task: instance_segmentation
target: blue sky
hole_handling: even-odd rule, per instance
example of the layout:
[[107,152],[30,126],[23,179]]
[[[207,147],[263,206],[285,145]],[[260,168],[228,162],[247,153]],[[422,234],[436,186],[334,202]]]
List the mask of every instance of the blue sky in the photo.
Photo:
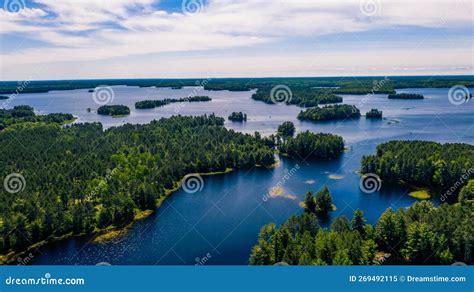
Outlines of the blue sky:
[[108,1],[88,0],[0,0],[0,80],[15,80],[117,78],[154,78],[221,77],[391,75],[429,75],[474,74],[473,2],[469,0],[339,0],[274,0],[167,0],[112,0]]

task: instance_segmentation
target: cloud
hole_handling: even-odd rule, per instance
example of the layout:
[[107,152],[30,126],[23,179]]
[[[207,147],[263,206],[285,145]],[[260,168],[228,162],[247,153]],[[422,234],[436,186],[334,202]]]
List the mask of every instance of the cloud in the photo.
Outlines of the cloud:
[[441,1],[437,0],[421,1],[396,0],[392,1],[364,0],[337,1],[321,0],[273,1],[263,0],[210,0],[196,13],[172,12],[156,9],[157,0],[73,1],[35,0],[35,8],[26,8],[17,13],[0,10],[0,35],[6,36],[14,34],[26,39],[37,40],[48,45],[36,47],[20,48],[14,51],[2,51],[0,57],[4,68],[25,64],[96,61],[152,54],[195,52],[209,52],[267,45],[274,49],[281,44],[290,44],[296,39],[315,38],[326,35],[346,33],[358,33],[376,30],[388,30],[397,26],[439,28],[459,28],[472,27],[473,3],[469,0]]

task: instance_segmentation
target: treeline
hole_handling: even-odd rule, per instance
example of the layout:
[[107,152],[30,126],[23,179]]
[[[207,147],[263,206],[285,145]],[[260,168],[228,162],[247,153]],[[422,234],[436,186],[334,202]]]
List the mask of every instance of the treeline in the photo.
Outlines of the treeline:
[[138,109],[148,109],[165,106],[171,103],[182,102],[202,102],[209,101],[213,100],[210,97],[206,96],[192,96],[183,98],[175,99],[170,99],[170,98],[159,100],[149,100],[139,101],[135,103],[135,108]]
[[467,87],[474,87],[474,76],[469,76],[390,76],[386,77],[363,77],[351,78],[329,77],[273,78],[225,78],[175,79],[114,79],[80,80],[40,81],[3,81],[0,87],[0,94],[43,92],[54,90],[88,89],[103,85],[113,86],[120,85],[147,87],[162,87],[181,88],[185,86],[203,86],[207,90],[219,90],[244,91],[262,88],[270,89],[278,85],[285,85],[298,92],[300,88],[307,90],[321,88],[333,94],[352,94],[395,93],[394,89],[401,88],[447,88],[461,84]]
[[32,107],[25,105],[19,105],[21,106],[16,106],[11,109],[0,109],[0,131],[12,125],[17,124],[30,122],[31,123],[41,122],[50,123],[54,123],[61,124],[73,120],[74,118],[72,114],[58,113],[53,113],[45,115],[36,115]]
[[[281,102],[288,104],[297,105],[301,107],[312,107],[316,106],[320,104],[337,103],[341,103],[343,101],[342,97],[336,95],[328,90],[311,88],[312,87],[306,88],[300,85],[297,87],[289,88],[289,90],[283,89],[272,91],[273,88],[266,87],[257,89],[257,92],[252,95],[252,99],[262,101],[268,104],[273,104]],[[282,96],[278,96],[279,93]]]
[[98,108],[97,113],[101,115],[117,116],[122,115],[129,115],[130,113],[130,108],[124,105],[105,105]]
[[344,149],[344,143],[343,138],[337,135],[325,133],[320,133],[316,134],[309,131],[304,132],[300,133],[294,138],[290,137],[282,142],[279,147],[280,153],[285,154],[293,158],[300,159],[306,159],[311,158],[320,159],[318,158],[327,159],[338,158]]
[[[239,133],[223,128],[224,118],[212,116],[188,117],[178,116],[153,122],[145,125],[125,125],[108,129],[104,132],[101,123],[88,123],[63,127],[53,124],[20,124],[11,126],[9,131],[0,131],[0,177],[2,181],[12,173],[22,174],[25,183],[13,194],[0,187],[0,254],[20,250],[51,237],[72,234],[87,234],[109,226],[121,226],[130,222],[139,210],[155,209],[157,202],[166,196],[166,190],[176,187],[175,183],[188,173],[223,171],[229,168],[250,168],[256,165],[270,165],[274,163],[274,152],[266,138],[261,138],[259,134],[252,135]],[[15,141],[22,141],[21,146]]]
[[474,146],[467,144],[440,144],[435,142],[423,141],[390,141],[390,142],[378,145],[375,155],[363,156],[361,164],[361,173],[374,173],[378,175],[384,184],[394,184],[402,182],[412,185],[438,189],[443,192],[453,187],[456,187],[456,193],[460,190],[460,186],[464,185],[469,179],[474,177]]
[[319,121],[346,120],[344,119],[358,119],[361,115],[359,110],[356,106],[352,105],[343,104],[341,105],[332,105],[326,106],[319,108],[319,107],[307,109],[299,113],[297,117],[300,120],[307,120],[316,122]]
[[388,97],[390,99],[424,99],[424,97],[422,94],[406,93],[396,93],[392,94],[389,94]]
[[247,114],[240,112],[233,112],[228,116],[228,120],[235,122],[246,122],[247,120]]
[[[278,228],[273,223],[263,227],[260,232],[257,245],[253,247],[249,261],[252,265],[269,265],[285,263],[291,265],[367,265],[378,264],[449,265],[455,262],[462,262],[469,265],[474,263],[474,218],[472,214],[472,205],[456,204],[451,205],[443,204],[436,208],[429,201],[422,201],[414,204],[407,209],[401,208],[395,212],[390,208],[383,213],[375,225],[367,224],[361,210],[355,210],[351,220],[342,215],[333,221],[330,229],[321,228],[317,217],[314,213],[306,212],[299,216],[293,216]],[[465,187],[462,192],[468,191],[470,198],[474,198],[474,188],[467,191]],[[474,186],[473,180],[470,186]]]

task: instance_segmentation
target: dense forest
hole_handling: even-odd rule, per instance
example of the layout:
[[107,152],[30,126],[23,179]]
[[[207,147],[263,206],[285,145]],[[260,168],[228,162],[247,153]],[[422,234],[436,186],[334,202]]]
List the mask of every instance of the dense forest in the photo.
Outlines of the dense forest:
[[383,115],[382,111],[381,111],[377,109],[371,109],[371,110],[367,112],[365,116],[366,116],[367,119],[381,119],[382,117],[382,113]]
[[281,154],[285,154],[293,158],[300,159],[304,159],[313,158],[318,159],[320,158],[325,159],[338,158],[344,149],[344,142],[342,137],[333,134],[321,133],[316,134],[309,131],[299,133],[295,138],[290,137],[282,142],[279,148]]
[[378,175],[384,184],[395,184],[401,182],[421,187],[435,188],[442,192],[456,186],[456,194],[460,189],[459,185],[463,185],[467,182],[469,178],[474,178],[474,146],[467,144],[440,144],[435,142],[423,141],[392,141],[377,146],[376,155],[363,156],[361,164],[361,173],[374,173]]
[[135,108],[138,109],[147,109],[165,106],[171,103],[182,102],[202,102],[209,101],[213,100],[210,97],[206,96],[192,96],[188,97],[176,99],[172,99],[170,98],[159,100],[149,100],[139,101],[135,103]]
[[[297,105],[301,107],[312,107],[316,106],[320,104],[337,103],[341,103],[343,101],[342,97],[336,95],[329,90],[325,89],[320,89],[300,87],[296,87],[285,89],[279,90],[275,90],[272,88],[263,87],[265,88],[259,88],[256,93],[252,94],[252,99],[262,101],[269,104],[273,104],[281,102],[289,104]],[[282,97],[278,96],[278,94],[282,94]]]
[[292,265],[361,265],[384,264],[404,264],[427,265],[441,264],[448,265],[458,262],[469,264],[474,264],[474,217],[472,216],[474,192],[474,180],[469,183],[470,188],[464,187],[462,191],[464,197],[471,198],[471,204],[459,203],[450,205],[444,204],[435,208],[430,201],[418,202],[406,209],[401,208],[394,212],[390,207],[383,213],[375,225],[367,224],[361,210],[355,210],[350,221],[346,216],[340,216],[333,221],[330,229],[322,229],[317,216],[312,212],[305,211],[302,215],[291,217],[278,228],[273,223],[267,225],[262,228],[258,237],[258,243],[253,247],[249,262],[254,265],[269,265],[285,263]]
[[0,254],[23,250],[32,244],[58,236],[90,233],[109,226],[121,226],[132,221],[139,210],[154,210],[157,205],[185,174],[221,171],[231,168],[249,168],[255,165],[270,165],[274,163],[274,150],[268,146],[271,142],[257,134],[253,135],[237,133],[223,127],[224,119],[212,115],[195,117],[176,116],[142,125],[127,124],[119,127],[113,127],[104,131],[100,123],[76,124],[62,127],[53,123],[16,123],[0,132],[0,176],[2,180],[14,173],[21,175],[25,183],[14,195],[1,188],[0,193]]
[[25,105],[19,105],[21,106],[16,106],[11,109],[0,109],[0,131],[12,125],[16,124],[32,122],[38,122],[55,123],[60,124],[72,121],[74,118],[72,114],[57,113],[53,113],[45,115],[36,115],[32,107]]
[[288,86],[291,90],[297,92],[299,88],[306,89],[317,88],[329,89],[332,94],[363,94],[384,93],[388,94],[395,93],[394,89],[403,88],[434,88],[451,87],[455,85],[462,84],[467,87],[474,87],[474,76],[389,76],[385,77],[349,77],[345,78],[337,77],[312,77],[290,78],[226,78],[176,79],[108,79],[86,80],[30,81],[3,81],[0,87],[0,94],[10,94],[40,92],[47,92],[53,90],[89,89],[104,85],[112,86],[121,85],[147,87],[164,87],[181,88],[185,86],[202,86],[207,90],[220,90],[243,91],[262,88],[268,89],[281,84]]
[[390,99],[424,99],[424,97],[422,94],[408,93],[396,93],[392,94],[389,94],[388,97]]
[[246,122],[247,120],[247,114],[240,112],[233,112],[228,116],[228,120],[235,122]]
[[354,119],[359,118],[361,115],[359,110],[356,106],[352,105],[343,104],[341,105],[330,105],[319,108],[319,107],[307,109],[302,111],[298,114],[298,120],[321,121],[328,121],[337,120]]
[[98,108],[97,113],[101,115],[117,116],[128,115],[130,114],[130,108],[124,105],[105,105]]

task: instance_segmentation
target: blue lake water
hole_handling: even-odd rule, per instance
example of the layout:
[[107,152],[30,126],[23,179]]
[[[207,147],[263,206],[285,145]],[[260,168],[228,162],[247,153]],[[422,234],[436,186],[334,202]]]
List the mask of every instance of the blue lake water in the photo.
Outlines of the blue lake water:
[[[396,209],[409,206],[417,200],[407,195],[408,190],[403,188],[382,189],[378,192],[367,194],[359,189],[359,177],[357,173],[362,155],[374,153],[376,145],[390,140],[415,139],[443,142],[461,142],[474,144],[474,100],[457,106],[449,102],[447,88],[435,89],[404,89],[397,92],[423,93],[425,100],[388,100],[386,95],[361,96],[357,95],[343,95],[344,103],[357,105],[363,114],[372,108],[383,110],[384,120],[370,121],[363,117],[359,120],[322,123],[301,122],[295,119],[301,108],[294,106],[270,105],[250,99],[252,92],[207,91],[191,87],[176,90],[167,88],[145,88],[118,86],[114,89],[114,104],[127,104],[131,109],[131,115],[124,118],[114,118],[97,115],[93,110],[98,108],[88,90],[57,91],[33,94],[20,94],[3,105],[7,107],[22,104],[32,105],[39,113],[68,112],[80,118],[77,122],[100,121],[107,127],[130,123],[146,123],[152,120],[177,114],[188,115],[214,114],[226,117],[233,111],[247,112],[248,121],[242,124],[226,122],[225,127],[247,133],[258,131],[266,135],[272,134],[283,121],[293,121],[298,131],[326,132],[342,135],[348,148],[341,158],[333,161],[306,162],[281,159],[279,166],[273,169],[258,168],[248,171],[241,170],[223,175],[204,177],[203,189],[199,192],[190,194],[180,190],[167,199],[155,214],[135,224],[126,236],[105,244],[92,244],[89,237],[68,239],[42,247],[34,253],[32,264],[87,264],[92,265],[103,262],[114,264],[247,264],[251,248],[256,242],[260,227],[271,222],[280,224],[293,214],[299,214],[303,211],[298,204],[309,189],[315,191],[328,184],[337,209],[323,226],[328,226],[332,218],[342,215],[351,218],[353,211],[358,208],[363,210],[368,221],[372,223],[389,207]],[[148,110],[137,110],[132,106],[137,100],[186,97],[190,94],[207,95],[212,98],[212,102],[200,103],[170,104],[164,107]],[[287,197],[268,198],[266,194],[277,185],[282,187]],[[86,108],[92,108],[93,112],[87,112]]]

